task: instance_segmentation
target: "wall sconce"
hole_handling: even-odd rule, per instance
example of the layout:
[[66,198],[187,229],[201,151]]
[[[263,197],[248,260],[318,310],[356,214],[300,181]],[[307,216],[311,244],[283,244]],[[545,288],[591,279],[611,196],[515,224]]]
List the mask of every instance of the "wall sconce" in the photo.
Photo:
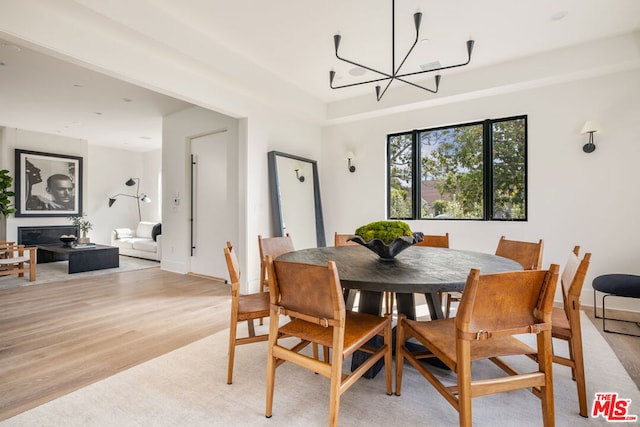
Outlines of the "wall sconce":
[[299,174],[299,169],[295,169],[296,177],[300,182],[304,182],[305,178],[305,177]]
[[346,159],[348,162],[348,168],[349,172],[353,173],[356,171],[356,167],[351,163],[352,160],[355,156],[353,152],[349,151],[346,155]]
[[116,197],[121,196],[128,197],[137,199],[138,212],[139,216],[139,221],[141,221],[141,217],[140,202],[146,203],[150,203],[151,199],[147,195],[143,193],[139,193],[139,184],[140,178],[131,178],[125,182],[125,185],[130,186],[136,185],[136,196],[127,194],[119,193],[109,198],[108,203],[109,209],[116,201]]
[[588,143],[583,146],[583,151],[586,153],[591,153],[595,151],[596,147],[594,143],[594,139],[593,134],[601,130],[599,125],[595,122],[591,121],[586,121],[580,133],[583,134],[589,134],[589,139]]

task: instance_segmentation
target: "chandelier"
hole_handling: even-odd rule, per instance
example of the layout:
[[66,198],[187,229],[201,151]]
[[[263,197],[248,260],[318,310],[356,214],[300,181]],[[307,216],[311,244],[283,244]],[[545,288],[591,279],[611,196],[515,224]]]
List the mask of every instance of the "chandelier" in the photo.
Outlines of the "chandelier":
[[371,83],[379,83],[387,81],[383,91],[380,84],[376,85],[375,88],[377,101],[380,101],[393,81],[396,80],[424,90],[433,93],[438,92],[441,77],[439,73],[435,77],[435,89],[431,89],[405,79],[407,77],[464,66],[470,63],[472,53],[474,45],[474,40],[469,40],[466,42],[468,57],[466,62],[459,64],[439,67],[421,71],[411,72],[400,74],[402,67],[418,42],[422,13],[418,12],[413,15],[416,33],[415,40],[402,61],[396,69],[395,52],[395,0],[392,0],[392,49],[391,56],[392,64],[390,73],[385,72],[363,65],[340,56],[338,52],[341,40],[341,36],[337,34],[333,36],[336,56],[339,60],[376,73],[382,77],[376,78],[366,81],[336,86],[333,84],[336,73],[332,69],[329,73],[330,87],[333,89],[339,89]]

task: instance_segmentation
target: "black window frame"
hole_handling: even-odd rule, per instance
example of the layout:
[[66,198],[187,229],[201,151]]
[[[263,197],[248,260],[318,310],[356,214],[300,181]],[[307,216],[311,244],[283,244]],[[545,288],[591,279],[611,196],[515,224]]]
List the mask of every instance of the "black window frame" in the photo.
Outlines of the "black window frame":
[[[387,135],[387,218],[395,220],[434,220],[441,221],[445,220],[454,221],[464,220],[469,221],[497,221],[524,222],[528,221],[528,115],[523,115],[514,116],[455,124],[393,133]],[[420,133],[476,125],[483,125],[483,160],[483,218],[421,218],[422,205],[421,192],[421,145],[417,138]],[[497,123],[517,120],[524,120],[524,218],[494,218],[494,192],[493,179],[494,165],[493,150],[494,146],[493,133],[493,125]],[[391,210],[391,139],[403,135],[411,135],[412,141],[411,195],[412,217],[391,217]]]

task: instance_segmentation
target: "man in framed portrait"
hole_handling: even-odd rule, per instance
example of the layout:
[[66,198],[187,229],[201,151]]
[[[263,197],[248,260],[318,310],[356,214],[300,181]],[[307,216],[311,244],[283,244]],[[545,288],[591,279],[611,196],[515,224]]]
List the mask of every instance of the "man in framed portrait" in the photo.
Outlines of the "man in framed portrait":
[[47,184],[46,188],[47,196],[46,197],[34,195],[30,196],[26,203],[26,209],[31,210],[73,210],[75,207],[75,186],[72,180],[69,176],[62,174],[52,174],[47,180]]

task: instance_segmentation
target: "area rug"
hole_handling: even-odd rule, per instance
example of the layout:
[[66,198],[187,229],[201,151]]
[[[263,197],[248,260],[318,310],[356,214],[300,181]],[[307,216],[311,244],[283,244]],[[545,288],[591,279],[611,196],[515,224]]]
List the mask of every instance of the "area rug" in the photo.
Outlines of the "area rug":
[[14,275],[0,277],[0,290],[9,289],[25,286],[41,285],[46,283],[57,282],[118,272],[122,272],[155,267],[159,266],[160,262],[150,260],[120,255],[119,260],[119,268],[114,268],[98,270],[72,274],[68,274],[68,261],[61,261],[41,264],[37,264],[36,271],[36,281],[30,281],[27,274],[23,277],[18,277]]
[[[237,351],[233,385],[226,385],[227,331],[223,331],[14,417],[0,424],[4,427],[23,426],[230,426],[324,426],[328,424],[328,379],[291,364],[283,365],[277,370],[273,414],[271,420],[264,417],[265,402],[266,342],[242,346]],[[457,412],[410,366],[405,366],[402,396],[386,396],[383,375],[377,375],[373,380],[361,379],[341,396],[339,424],[346,426],[383,425],[406,426],[458,426]],[[602,337],[583,313],[583,330],[587,376],[587,392],[590,409],[596,392],[616,392],[620,398],[631,399],[629,414],[640,414],[640,393]],[[477,398],[473,401],[474,426],[542,426],[540,401],[525,389],[512,392]],[[569,368],[554,365],[555,417],[557,426],[609,425],[602,417],[586,419],[579,416],[575,383],[571,380]],[[490,374],[495,369],[492,364],[477,363],[474,367],[474,375]],[[531,366],[529,359],[513,365]],[[444,371],[439,371],[442,376],[454,377]]]

